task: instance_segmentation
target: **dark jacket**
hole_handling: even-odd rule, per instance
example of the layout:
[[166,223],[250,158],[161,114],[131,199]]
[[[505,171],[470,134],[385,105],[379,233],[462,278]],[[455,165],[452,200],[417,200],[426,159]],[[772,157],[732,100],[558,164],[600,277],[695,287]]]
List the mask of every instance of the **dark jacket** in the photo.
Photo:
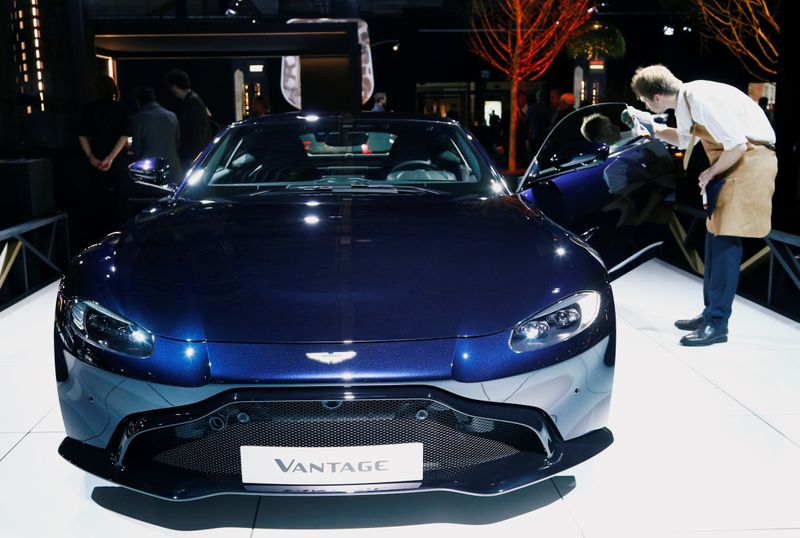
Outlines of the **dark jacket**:
[[131,129],[133,156],[135,160],[151,157],[161,157],[167,160],[171,168],[173,180],[181,179],[182,174],[178,150],[180,139],[180,129],[177,116],[173,113],[165,109],[155,102],[151,102],[143,105],[138,113],[134,114],[131,120]]
[[177,114],[180,125],[180,144],[178,152],[182,162],[191,162],[206,146],[212,137],[208,113],[205,103],[195,92],[190,91],[180,107]]

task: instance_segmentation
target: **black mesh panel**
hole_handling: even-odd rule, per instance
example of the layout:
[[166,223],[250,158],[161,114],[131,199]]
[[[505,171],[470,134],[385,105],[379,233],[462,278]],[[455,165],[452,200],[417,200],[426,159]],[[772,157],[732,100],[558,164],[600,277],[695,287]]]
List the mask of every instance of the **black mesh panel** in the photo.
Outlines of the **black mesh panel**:
[[212,414],[189,423],[143,432],[133,439],[125,455],[125,461],[140,464],[157,464],[215,479],[236,480],[241,476],[240,446],[322,447],[363,446],[419,442],[423,444],[425,479],[457,479],[473,466],[502,459],[524,451],[541,452],[541,446],[532,430],[524,426],[486,418],[471,417],[432,400],[290,401],[232,403]]

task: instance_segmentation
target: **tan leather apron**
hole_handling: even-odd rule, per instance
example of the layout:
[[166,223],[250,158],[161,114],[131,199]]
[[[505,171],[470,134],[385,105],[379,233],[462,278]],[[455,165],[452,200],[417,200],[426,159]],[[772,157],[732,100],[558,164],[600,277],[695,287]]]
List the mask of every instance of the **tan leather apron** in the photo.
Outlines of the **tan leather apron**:
[[[774,151],[763,145],[748,142],[746,151],[736,164],[719,176],[725,180],[716,203],[716,208],[706,223],[707,230],[714,235],[761,238],[767,236],[771,228],[772,197],[774,192],[777,169],[777,159]],[[684,167],[688,162],[695,142],[695,138],[699,138],[711,164],[717,161],[724,149],[708,132],[704,126],[695,123],[691,128],[692,137],[684,158]]]

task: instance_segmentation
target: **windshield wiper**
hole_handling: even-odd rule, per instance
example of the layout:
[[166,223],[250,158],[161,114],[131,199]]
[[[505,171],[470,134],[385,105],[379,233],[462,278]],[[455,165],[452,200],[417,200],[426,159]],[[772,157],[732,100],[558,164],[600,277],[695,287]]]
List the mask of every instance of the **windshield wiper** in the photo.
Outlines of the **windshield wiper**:
[[334,184],[326,185],[287,185],[286,190],[316,191],[317,192],[322,191],[336,193],[347,193],[404,194],[441,194],[443,192],[423,187],[407,185],[397,185],[366,183],[353,183],[348,185],[338,185]]

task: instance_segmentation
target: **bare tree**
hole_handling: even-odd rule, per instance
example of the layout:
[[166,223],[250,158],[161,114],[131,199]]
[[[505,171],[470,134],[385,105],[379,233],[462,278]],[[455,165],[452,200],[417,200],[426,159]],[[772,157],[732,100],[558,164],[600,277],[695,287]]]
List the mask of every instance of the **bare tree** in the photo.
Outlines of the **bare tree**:
[[776,42],[780,29],[774,17],[770,6],[775,6],[778,2],[765,0],[693,0],[699,11],[705,26],[703,36],[720,42],[736,56],[750,74],[758,78],[776,76],[778,56]]
[[517,126],[516,103],[521,81],[536,79],[544,73],[577,30],[591,15],[589,0],[472,0],[472,9],[470,43],[472,51],[506,76],[511,83],[510,94],[512,111],[509,122],[508,169],[515,169],[517,156],[516,138]]

